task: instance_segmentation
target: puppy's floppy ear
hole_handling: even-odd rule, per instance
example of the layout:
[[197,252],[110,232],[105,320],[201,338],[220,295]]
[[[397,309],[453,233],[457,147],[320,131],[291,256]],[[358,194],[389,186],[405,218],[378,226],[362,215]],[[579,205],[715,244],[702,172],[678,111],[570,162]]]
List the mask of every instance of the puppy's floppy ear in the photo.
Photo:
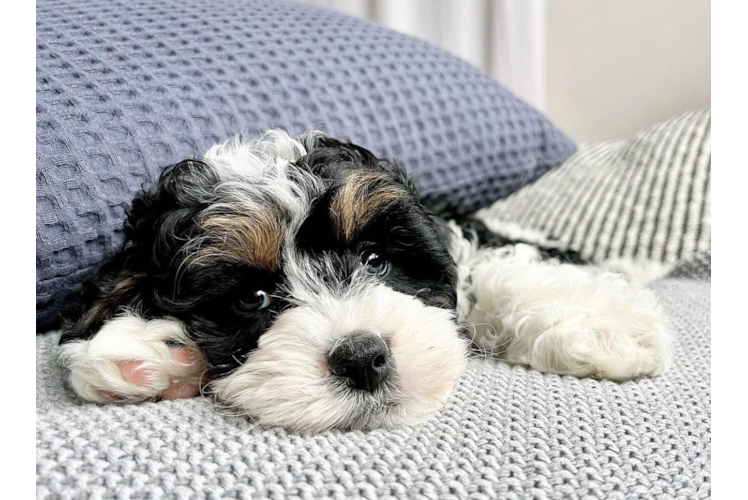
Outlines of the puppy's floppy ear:
[[189,159],[164,169],[157,183],[152,189],[142,191],[133,201],[127,215],[124,230],[127,241],[131,246],[143,250],[149,250],[152,263],[157,267],[164,267],[170,263],[166,260],[179,250],[174,245],[181,246],[195,228],[193,223],[195,214],[207,206],[206,200],[210,197],[209,190],[219,182],[218,174],[204,162],[196,159]]
[[127,211],[127,218],[124,227],[125,240],[119,250],[105,261],[92,278],[83,283],[80,290],[67,298],[68,306],[62,317],[62,332],[61,343],[79,338],[86,339],[94,335],[106,321],[124,309],[136,309],[143,317],[158,316],[160,312],[153,298],[156,277],[163,277],[167,272],[171,259],[193,230],[193,218],[196,212],[205,206],[205,195],[209,186],[218,182],[217,176],[205,163],[195,160],[186,160],[164,170],[153,187],[138,194]]

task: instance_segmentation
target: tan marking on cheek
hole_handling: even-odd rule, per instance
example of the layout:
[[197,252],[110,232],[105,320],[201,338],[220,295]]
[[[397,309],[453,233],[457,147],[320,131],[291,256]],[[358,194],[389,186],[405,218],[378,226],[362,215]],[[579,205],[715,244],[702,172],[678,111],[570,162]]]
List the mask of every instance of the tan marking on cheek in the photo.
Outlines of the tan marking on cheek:
[[254,208],[246,209],[240,214],[229,214],[208,216],[200,223],[200,227],[208,233],[206,240],[189,258],[190,264],[199,265],[220,261],[243,263],[256,268],[268,270],[276,270],[280,263],[281,248],[285,231],[285,225],[281,214],[270,209]]
[[140,282],[145,276],[144,274],[137,273],[133,274],[133,275],[123,279],[118,282],[113,286],[112,291],[113,293],[118,294],[126,291],[137,286]]
[[354,235],[359,231],[372,219],[375,214],[391,203],[403,197],[405,193],[402,188],[388,183],[380,173],[363,171],[350,174],[338,191],[330,207],[332,219],[335,228],[346,241],[351,241]]
[[84,324],[91,324],[97,320],[106,321],[112,317],[112,304],[110,300],[102,299],[93,303],[89,309],[84,314],[82,319]]

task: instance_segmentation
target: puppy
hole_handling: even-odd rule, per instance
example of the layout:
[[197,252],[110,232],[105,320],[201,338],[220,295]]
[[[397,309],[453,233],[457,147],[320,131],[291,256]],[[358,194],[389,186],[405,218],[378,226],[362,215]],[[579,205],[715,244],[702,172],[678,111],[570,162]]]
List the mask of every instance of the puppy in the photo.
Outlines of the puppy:
[[416,189],[396,163],[377,158],[363,148],[313,132],[296,139],[281,131],[272,131],[256,139],[237,138],[210,148],[201,159],[189,159],[165,170],[156,185],[133,200],[124,228],[126,240],[122,247],[77,294],[64,318],[59,357],[74,391],[86,401],[108,403],[189,397],[202,393],[263,425],[315,432],[333,428],[364,429],[409,425],[426,419],[446,403],[472,349],[546,372],[620,380],[663,373],[671,363],[670,340],[662,315],[651,292],[628,284],[623,277],[585,264],[576,256],[535,235],[491,231],[478,220],[448,221],[433,215],[420,203]]

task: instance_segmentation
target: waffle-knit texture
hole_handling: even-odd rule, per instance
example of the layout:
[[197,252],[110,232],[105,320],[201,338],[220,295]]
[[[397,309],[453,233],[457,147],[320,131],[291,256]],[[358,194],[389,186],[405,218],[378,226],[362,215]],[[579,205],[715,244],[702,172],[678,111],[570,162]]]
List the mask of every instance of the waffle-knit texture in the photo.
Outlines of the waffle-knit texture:
[[53,333],[37,337],[37,498],[132,498],[281,499],[285,498],[494,499],[705,499],[710,497],[710,283],[691,278],[710,275],[703,259],[690,263],[695,272],[657,282],[653,287],[672,320],[677,336],[674,367],[665,376],[622,383],[549,375],[491,360],[473,360],[446,408],[425,424],[402,429],[365,432],[329,432],[311,436],[253,428],[245,419],[223,415],[201,399],[162,402],[123,407],[82,404],[63,388],[60,370],[53,361],[58,335]]
[[516,223],[523,227],[535,229],[558,238],[564,246],[580,251],[583,256],[597,260],[615,259],[646,260],[671,264],[696,252],[709,250],[711,246],[711,109],[690,112],[655,126],[637,135],[633,139],[582,145],[574,155],[547,175],[481,212],[486,216]]
[[62,298],[79,284],[83,276],[121,243],[125,208],[140,187],[153,181],[158,171],[238,132],[256,133],[276,126],[298,134],[312,127],[362,145],[380,155],[395,158],[411,173],[430,202],[439,202],[464,212],[486,205],[539,177],[573,153],[574,145],[542,115],[509,93],[482,71],[430,45],[355,18],[317,8],[274,0],[41,0],[37,2],[37,322],[42,329],[60,308]]

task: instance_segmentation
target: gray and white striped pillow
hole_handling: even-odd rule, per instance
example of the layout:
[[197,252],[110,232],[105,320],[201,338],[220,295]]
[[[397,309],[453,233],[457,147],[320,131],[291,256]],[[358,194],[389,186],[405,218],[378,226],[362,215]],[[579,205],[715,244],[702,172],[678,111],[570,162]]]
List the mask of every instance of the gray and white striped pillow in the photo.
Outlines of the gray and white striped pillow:
[[510,196],[479,212],[481,218],[515,223],[524,228],[534,229],[557,239],[563,246],[577,250],[585,257],[599,261],[617,259],[636,261],[653,261],[669,264],[711,247],[711,110],[688,113],[652,127],[629,140],[619,140],[581,146],[577,153],[555,170]]

